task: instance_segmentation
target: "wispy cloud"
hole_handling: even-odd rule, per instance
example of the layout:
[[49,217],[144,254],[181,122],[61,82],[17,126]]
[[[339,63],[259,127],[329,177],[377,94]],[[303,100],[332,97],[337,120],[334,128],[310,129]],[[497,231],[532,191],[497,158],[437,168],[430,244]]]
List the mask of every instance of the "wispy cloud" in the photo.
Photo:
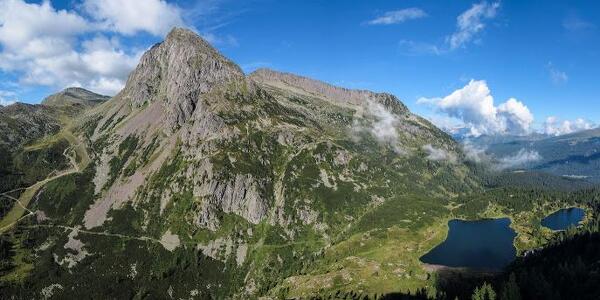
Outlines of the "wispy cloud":
[[362,132],[366,131],[376,138],[380,143],[389,145],[397,154],[402,155],[406,154],[406,152],[401,145],[400,138],[396,129],[400,122],[399,118],[380,103],[367,99],[364,104],[355,114],[352,130],[356,132]]
[[562,84],[567,82],[568,80],[568,75],[563,71],[557,69],[552,62],[549,62],[546,66],[548,72],[551,80],[554,84]]
[[201,37],[203,38],[211,44],[217,46],[221,46],[238,47],[239,43],[235,37],[231,35],[218,35],[212,32],[203,32],[205,33],[200,33]]
[[518,152],[513,155],[508,156],[500,158],[496,166],[499,169],[510,169],[519,167],[523,167],[531,163],[539,161],[543,158],[537,151],[522,149],[521,148]]
[[385,12],[384,14],[374,19],[367,22],[367,24],[372,25],[388,25],[401,23],[406,21],[411,20],[427,17],[427,13],[419,8],[409,8],[405,9]]
[[[410,56],[415,55],[439,55],[446,54],[461,48],[466,48],[468,44],[480,40],[479,37],[485,29],[488,21],[494,19],[500,6],[500,2],[489,3],[484,1],[480,3],[472,5],[472,7],[461,13],[457,18],[456,25],[456,29],[452,34],[445,36],[445,42],[431,43],[408,40],[401,40],[398,44],[400,50],[402,54]],[[370,22],[378,20],[376,19]]]
[[493,19],[496,15],[500,5],[499,2],[492,3],[482,2],[478,4],[475,4],[469,9],[461,14],[457,18],[457,27],[455,32],[451,35],[447,37],[447,41],[449,44],[450,49],[457,49],[465,46],[476,38],[486,27],[485,20]]
[[564,19],[562,23],[563,28],[570,31],[575,31],[588,30],[596,28],[595,24],[592,23],[583,19],[576,15],[571,14]]
[[430,144],[427,144],[422,147],[422,150],[426,152],[427,154],[426,160],[427,159],[431,161],[447,161],[451,163],[456,163],[457,159],[456,155],[444,149],[435,147]]
[[271,62],[255,61],[257,62],[253,62],[242,64],[240,66],[245,73],[249,73],[258,69],[263,68],[272,68],[273,66]]
[[447,51],[434,44],[427,43],[421,42],[417,42],[409,40],[401,40],[398,44],[400,51],[405,55],[441,55]]

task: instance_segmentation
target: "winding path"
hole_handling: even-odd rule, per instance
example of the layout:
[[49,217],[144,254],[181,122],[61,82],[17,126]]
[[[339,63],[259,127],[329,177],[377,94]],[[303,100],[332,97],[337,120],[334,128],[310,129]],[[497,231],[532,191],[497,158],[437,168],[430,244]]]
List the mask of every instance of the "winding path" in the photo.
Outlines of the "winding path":
[[[18,199],[11,196],[9,194],[15,191],[24,189],[17,189],[0,194],[1,197],[9,198],[15,202],[15,204],[11,210],[0,220],[0,234],[4,233],[22,220],[30,216],[35,215],[35,213],[27,208],[28,205],[31,200],[44,185],[49,182],[64,176],[79,172],[82,170],[89,164],[90,160],[85,147],[68,129],[65,129],[58,134],[63,136],[70,144],[70,147],[66,148],[63,154],[67,159],[71,165],[71,167],[46,178],[26,188],[24,188],[25,190]],[[75,151],[75,155],[80,158],[80,162],[78,164],[76,158],[67,153],[72,149]]]

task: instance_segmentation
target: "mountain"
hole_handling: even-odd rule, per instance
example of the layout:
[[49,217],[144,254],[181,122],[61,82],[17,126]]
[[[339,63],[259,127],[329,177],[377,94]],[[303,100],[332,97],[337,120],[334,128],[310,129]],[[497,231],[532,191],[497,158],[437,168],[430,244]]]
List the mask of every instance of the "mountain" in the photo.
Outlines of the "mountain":
[[544,136],[522,137],[513,139],[497,140],[477,140],[473,143],[487,147],[487,152],[497,157],[511,157],[523,150],[539,154],[539,159],[531,161],[524,165],[525,168],[548,173],[558,176],[562,176],[587,180],[595,183],[600,182],[600,153],[597,152],[600,147],[600,129],[592,129],[571,134],[558,136]]
[[60,92],[45,98],[40,105],[34,105],[23,103],[17,103],[7,106],[0,107],[0,144],[12,148],[18,148],[27,143],[45,136],[53,134],[59,131],[64,124],[64,119],[70,119],[87,109],[108,100],[110,97],[97,94],[81,88],[68,88]]
[[[0,156],[2,160],[0,164],[0,192],[11,190],[28,186],[44,178],[51,172],[67,167],[68,162],[63,155],[70,143],[65,139],[71,137],[65,134],[65,128],[69,128],[72,119],[109,98],[78,88],[69,88],[47,98],[42,104],[36,105],[17,103],[0,108]],[[2,199],[2,207],[6,208],[11,202],[3,202],[7,199]],[[4,210],[0,208],[0,216],[4,215]]]
[[[202,298],[294,297],[333,293],[345,285],[347,290],[362,289],[367,295],[423,286],[429,275],[417,258],[444,236],[439,228],[457,196],[482,189],[478,180],[466,165],[459,144],[426,120],[413,114],[394,95],[341,88],[308,78],[264,69],[248,75],[193,32],[175,28],[164,40],[147,51],[119,94],[68,119],[70,125],[48,131],[40,141],[61,140],[61,135],[70,136],[63,150],[63,170],[17,196],[37,218],[17,218],[27,211],[14,206],[2,221],[3,247],[15,252],[3,261],[2,278],[4,293],[68,297],[198,297]],[[68,90],[45,101],[44,108],[66,103],[95,102],[90,94]],[[47,149],[43,141],[34,148]]]
[[70,106],[68,105],[76,106],[80,105],[82,106],[89,107],[94,106],[110,99],[110,97],[94,93],[82,88],[72,87],[64,90],[58,93],[49,96],[44,99],[41,103],[47,106]]

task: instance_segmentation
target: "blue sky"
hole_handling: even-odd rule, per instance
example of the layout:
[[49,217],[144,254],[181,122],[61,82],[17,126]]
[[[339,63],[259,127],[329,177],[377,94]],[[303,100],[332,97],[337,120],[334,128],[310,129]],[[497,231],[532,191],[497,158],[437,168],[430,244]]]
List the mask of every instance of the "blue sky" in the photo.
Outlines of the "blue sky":
[[[28,9],[36,10],[32,5],[47,6],[43,14],[55,14],[58,18],[41,18],[45,23],[31,29],[29,40],[53,35],[65,40],[74,58],[59,67],[37,59],[37,51],[26,57],[14,58],[20,47],[26,47],[17,38],[3,38],[11,29],[10,16],[26,11],[18,6],[23,0],[0,0],[5,12],[0,14],[0,43],[5,63],[0,62],[0,97],[6,101],[14,100],[35,103],[48,94],[73,83],[102,92],[115,92],[143,50],[160,40],[172,25],[189,27],[200,33],[246,71],[266,67],[308,76],[341,86],[393,93],[417,113],[433,119],[440,125],[469,127],[475,132],[545,131],[557,134],[593,126],[600,121],[599,89],[597,81],[600,76],[600,23],[600,3],[593,1],[295,1],[251,0],[171,1],[147,0],[146,6],[154,9],[137,15],[122,4],[109,8],[111,1],[83,0],[52,1],[48,3],[29,1]],[[82,20],[85,30],[72,30],[73,23],[64,25],[65,14]],[[57,33],[47,29],[53,21],[71,30]],[[120,63],[105,68],[102,60],[114,58]],[[84,69],[78,69],[73,64],[90,64]],[[514,97],[513,105],[501,105]],[[59,54],[46,54],[47,59]],[[482,93],[468,94],[476,89]]]

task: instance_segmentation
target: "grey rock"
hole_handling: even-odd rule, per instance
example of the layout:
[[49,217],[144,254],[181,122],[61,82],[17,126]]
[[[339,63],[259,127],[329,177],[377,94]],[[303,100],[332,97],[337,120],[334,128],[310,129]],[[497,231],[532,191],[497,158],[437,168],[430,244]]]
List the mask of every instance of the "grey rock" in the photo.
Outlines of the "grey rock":
[[172,130],[181,126],[186,122],[201,103],[199,101],[202,96],[216,86],[221,86],[227,83],[245,80],[244,74],[238,66],[218,53],[213,47],[196,34],[186,29],[176,28],[171,31],[163,42],[155,45],[143,55],[138,66],[129,77],[125,88],[119,95],[129,101],[133,107],[141,107],[147,102],[164,101],[167,116],[167,124]]
[[249,75],[251,79],[264,84],[284,85],[297,88],[316,96],[334,100],[339,103],[346,103],[356,105],[364,105],[366,101],[376,101],[391,109],[395,114],[403,114],[408,112],[408,108],[394,96],[386,93],[376,93],[365,90],[348,89],[331,85],[324,82],[305,77],[283,72],[280,72],[268,69],[259,69]]

